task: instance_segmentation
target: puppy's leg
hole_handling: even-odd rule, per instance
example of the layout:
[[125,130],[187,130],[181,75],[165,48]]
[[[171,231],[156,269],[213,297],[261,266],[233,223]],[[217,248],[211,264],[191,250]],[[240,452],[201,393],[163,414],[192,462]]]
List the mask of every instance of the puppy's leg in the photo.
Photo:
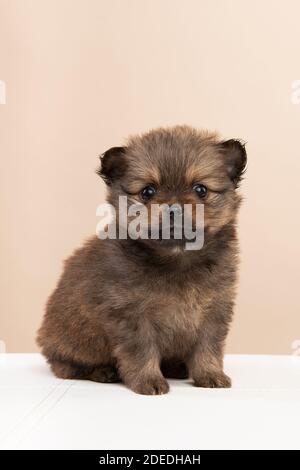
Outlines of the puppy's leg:
[[76,364],[73,362],[66,360],[51,360],[50,363],[51,369],[56,376],[63,379],[81,379],[85,378],[93,371],[93,367],[88,367],[84,365]]
[[95,367],[93,366],[86,366],[78,364],[71,362],[70,363],[66,360],[67,361],[55,361],[51,363],[51,368],[55,375],[60,378],[67,379],[80,379],[89,380],[97,382],[108,383],[116,382],[120,381],[120,379],[117,370],[114,366],[110,365],[104,365]]
[[118,346],[115,351],[115,355],[117,359],[119,373],[124,383],[136,393],[147,395],[156,395],[168,393],[169,386],[162,374],[160,367],[160,360],[158,352],[155,347],[145,341],[143,343],[138,340],[132,338],[138,338],[143,339],[143,336],[136,335],[132,333],[133,334],[128,334],[128,338],[131,338],[131,342],[124,343]]
[[203,328],[199,335],[198,341],[188,364],[190,374],[194,381],[195,386],[209,388],[227,388],[231,387],[231,380],[223,371],[223,366],[224,344],[228,331],[228,327],[232,314],[231,306],[223,306],[221,314],[215,309],[207,316],[207,320],[203,326]]
[[188,373],[188,369],[186,365],[183,361],[175,360],[176,359],[173,360],[169,359],[171,360],[163,360],[161,364],[161,370],[163,375],[168,378],[183,379],[187,379],[189,374]]
[[155,395],[164,394],[169,391],[169,385],[163,376],[159,367],[159,362],[158,358],[149,356],[148,358],[141,361],[137,358],[133,356],[129,356],[126,358],[120,358],[119,365],[120,374],[124,383],[136,393],[147,395]]
[[94,369],[87,377],[87,379],[92,381],[105,383],[109,383],[120,382],[121,380],[117,370],[114,366],[108,365],[105,365],[94,368]]

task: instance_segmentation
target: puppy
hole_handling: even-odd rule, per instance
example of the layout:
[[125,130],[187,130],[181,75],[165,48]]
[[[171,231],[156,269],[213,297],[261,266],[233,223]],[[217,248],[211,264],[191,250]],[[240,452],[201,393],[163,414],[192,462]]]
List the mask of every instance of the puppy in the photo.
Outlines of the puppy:
[[108,186],[108,202],[118,209],[120,196],[127,196],[128,206],[138,203],[150,208],[155,204],[175,204],[180,207],[189,204],[194,208],[201,204],[204,209],[204,243],[200,250],[186,250],[184,240],[178,240],[171,236],[169,240],[118,238],[101,240],[97,237],[92,238],[66,261],[64,271],[53,294],[49,298],[44,318],[37,340],[53,371],[59,378],[74,379],[85,379],[101,382],[122,381],[136,393],[150,395],[168,393],[169,387],[166,378],[191,378],[196,387],[231,387],[231,380],[223,371],[224,344],[233,313],[238,256],[238,247],[236,231],[236,218],[241,199],[237,189],[246,165],[246,152],[243,144],[237,140],[221,141],[216,134],[197,130],[184,125],[171,128],[153,130],[143,135],[130,138],[126,146],[113,148],[102,154],[99,174]]

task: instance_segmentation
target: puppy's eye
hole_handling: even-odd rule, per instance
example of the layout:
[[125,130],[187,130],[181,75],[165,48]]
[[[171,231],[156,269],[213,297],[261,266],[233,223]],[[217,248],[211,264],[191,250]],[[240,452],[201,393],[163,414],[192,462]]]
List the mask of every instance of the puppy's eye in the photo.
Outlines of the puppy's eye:
[[153,186],[149,185],[150,186],[146,186],[141,192],[141,196],[143,200],[147,201],[152,198],[155,194],[156,193],[156,189]]
[[207,191],[208,193],[207,187],[202,184],[195,184],[193,187],[193,189],[197,194],[199,198],[205,198],[207,195]]

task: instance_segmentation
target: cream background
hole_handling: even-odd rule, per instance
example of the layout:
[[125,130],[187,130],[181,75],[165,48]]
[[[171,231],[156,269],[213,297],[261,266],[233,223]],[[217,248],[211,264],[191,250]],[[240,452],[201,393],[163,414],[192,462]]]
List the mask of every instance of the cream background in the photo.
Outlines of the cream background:
[[291,104],[292,82],[300,77],[300,1],[191,0],[0,0],[0,79],[6,82],[6,105],[0,105],[1,253],[0,339],[5,341],[8,351],[35,351],[34,335],[42,317],[45,300],[55,285],[64,258],[88,236],[94,232],[97,221],[95,215],[96,205],[104,200],[105,187],[94,173],[98,161],[97,155],[111,146],[119,145],[127,135],[158,126],[185,123],[219,130],[224,137],[240,137],[247,141],[249,164],[242,190],[245,197],[240,219],[242,257],[239,291],[235,319],[228,343],[228,352],[251,353],[291,353],[291,342],[300,337],[299,296],[299,238],[300,105]]

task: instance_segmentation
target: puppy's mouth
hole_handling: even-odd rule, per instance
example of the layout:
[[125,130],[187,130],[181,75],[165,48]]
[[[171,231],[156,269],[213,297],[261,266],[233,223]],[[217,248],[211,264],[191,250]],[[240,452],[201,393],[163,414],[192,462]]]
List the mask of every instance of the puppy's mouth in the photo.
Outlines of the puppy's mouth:
[[161,227],[155,229],[151,229],[151,227],[147,227],[144,232],[147,236],[145,237],[150,241],[157,242],[161,244],[182,244],[189,240],[186,238],[183,227],[178,227],[171,225],[167,228],[162,229]]

